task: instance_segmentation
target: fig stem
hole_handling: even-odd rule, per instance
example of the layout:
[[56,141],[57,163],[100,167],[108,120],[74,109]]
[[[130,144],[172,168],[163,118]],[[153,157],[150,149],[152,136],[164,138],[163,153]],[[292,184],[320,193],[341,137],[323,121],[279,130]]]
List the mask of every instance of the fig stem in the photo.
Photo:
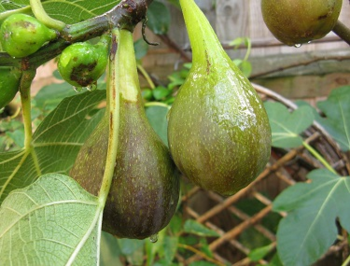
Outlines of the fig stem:
[[332,31],[348,44],[350,45],[350,29],[344,24],[339,20],[338,20],[335,25]]
[[304,147],[317,159],[330,171],[333,173],[337,174],[337,173],[331,165],[325,160],[323,156],[322,156],[310,145],[308,143],[304,141],[303,144]]
[[164,103],[160,102],[148,102],[144,104],[144,107],[152,107],[156,106],[163,107],[168,108],[166,109],[170,110],[170,106]]
[[105,168],[104,174],[101,186],[99,193],[99,202],[101,207],[104,208],[112,182],[117,154],[118,144],[119,126],[119,122],[120,113],[119,115],[120,105],[119,99],[120,95],[119,89],[118,70],[119,72],[117,53],[119,49],[117,49],[119,36],[119,30],[116,28],[112,30],[112,37],[110,53],[109,58],[108,73],[107,94],[107,112],[109,119],[109,134]]
[[42,5],[41,0],[30,0],[30,4],[32,11],[37,19],[39,21],[48,27],[51,28],[61,31],[65,26],[66,24],[63,22],[52,18],[47,14]]
[[141,73],[146,80],[152,90],[155,88],[155,85],[151,78],[147,72],[141,64],[137,64],[137,68]]
[[344,262],[343,262],[342,266],[346,266],[350,264],[350,254]]
[[35,76],[36,72],[35,70],[28,70],[23,72],[20,83],[19,92],[20,90],[22,109],[23,107],[22,117],[23,115],[23,120],[25,135],[24,147],[26,151],[30,150],[31,148],[32,136],[32,131],[31,110],[31,97],[30,92],[31,84]]

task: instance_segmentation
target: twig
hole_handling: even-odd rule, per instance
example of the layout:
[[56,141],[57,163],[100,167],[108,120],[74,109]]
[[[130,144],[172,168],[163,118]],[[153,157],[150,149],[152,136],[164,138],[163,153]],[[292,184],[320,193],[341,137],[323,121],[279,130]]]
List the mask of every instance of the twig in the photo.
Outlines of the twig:
[[324,56],[326,57],[320,57],[311,59],[307,61],[294,63],[289,65],[283,66],[270,70],[265,71],[258,73],[252,74],[250,77],[251,79],[270,74],[274,73],[301,66],[305,66],[316,62],[328,60],[335,60],[339,61],[346,60],[350,60],[350,56],[328,56],[330,57]]
[[350,29],[344,24],[338,20],[332,31],[348,44],[350,45]]
[[217,261],[216,260],[209,257],[204,253],[196,249],[191,246],[190,246],[183,244],[178,244],[178,247],[183,248],[189,250],[193,252],[199,256],[203,258],[208,261],[220,266],[224,266],[226,265],[222,263]]
[[19,68],[23,70],[34,69],[46,62],[54,58],[61,53],[64,48],[75,42],[88,40],[92,38],[100,36],[105,32],[117,27],[122,29],[126,29],[132,31],[136,25],[145,17],[148,7],[152,2],[154,0],[123,0],[109,11],[99,16],[80,22],[71,25],[67,25],[60,33],[60,38],[56,41],[48,44],[35,53],[27,57],[18,59],[10,57],[7,53],[0,53],[0,66],[11,66]]
[[176,52],[180,54],[180,55],[184,60],[186,62],[191,62],[191,58],[187,55],[183,49],[182,49],[172,40],[170,38],[167,34],[162,34],[164,35],[157,35],[167,46]]

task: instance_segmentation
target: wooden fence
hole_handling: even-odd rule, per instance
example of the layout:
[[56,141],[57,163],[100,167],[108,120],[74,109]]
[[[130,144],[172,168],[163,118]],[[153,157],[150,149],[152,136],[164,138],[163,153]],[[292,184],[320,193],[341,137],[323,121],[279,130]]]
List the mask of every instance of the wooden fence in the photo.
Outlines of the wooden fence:
[[[304,44],[301,48],[289,47],[278,42],[269,31],[263,21],[259,0],[195,0],[211,23],[224,47],[237,37],[249,37],[253,45],[250,60],[253,65],[253,81],[270,88],[289,98],[305,98],[310,99],[316,96],[326,96],[332,88],[350,84],[350,47],[332,32],[320,41],[316,41],[309,44]],[[156,36],[148,31],[148,39],[162,43],[159,47],[151,47],[147,56],[143,59],[143,64],[152,75],[164,81],[170,73],[178,68],[184,61],[179,54],[168,46]],[[183,50],[188,51],[190,46],[181,11],[164,0],[165,4],[169,6],[171,14],[171,24],[168,34],[171,40]],[[343,1],[340,20],[350,28],[350,6],[349,1]],[[241,49],[237,50],[227,49],[228,54],[233,58],[242,58],[247,50]],[[136,38],[140,37],[140,31],[136,31]],[[306,93],[295,93],[297,89]],[[295,77],[290,80],[285,77]]]

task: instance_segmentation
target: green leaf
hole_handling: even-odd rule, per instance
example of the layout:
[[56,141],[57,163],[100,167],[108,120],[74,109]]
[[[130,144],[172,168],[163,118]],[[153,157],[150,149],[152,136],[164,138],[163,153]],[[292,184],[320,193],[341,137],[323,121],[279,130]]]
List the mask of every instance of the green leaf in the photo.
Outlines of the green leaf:
[[159,35],[163,35],[167,33],[169,28],[171,19],[169,9],[161,2],[154,0],[150,6],[149,6],[147,14],[148,20],[147,26],[148,26],[150,30]]
[[204,261],[197,261],[196,262],[192,262],[192,263],[188,265],[190,266],[216,266],[218,265],[210,262]]
[[319,121],[321,124],[337,142],[340,146],[343,151],[350,151],[350,86],[345,86],[339,88],[332,91],[327,100],[322,102],[318,102],[317,107],[326,115],[326,119],[320,119]]
[[139,38],[134,44],[135,52],[136,59],[139,60],[144,57],[147,53],[149,49],[149,45],[145,42],[143,38]]
[[77,92],[74,91],[72,86],[69,84],[65,82],[66,83],[58,84],[51,84],[42,88],[36,95],[33,99],[35,102],[35,106],[43,111],[51,110],[57,107],[57,106],[64,98],[72,96],[77,95]]
[[79,151],[85,140],[91,133],[102,117],[103,113],[99,112],[91,118],[89,114],[105,97],[105,91],[94,91],[67,98],[62,101],[53,112],[48,115],[33,134],[32,148],[28,150],[22,150],[14,152],[10,152],[0,153],[0,203],[6,197],[11,190],[27,186],[33,182],[40,176],[47,173],[67,173],[72,166]]
[[202,237],[202,238],[199,239],[200,245],[200,250],[209,257],[212,258],[213,258],[213,254],[211,250],[210,249],[207,239]]
[[173,235],[176,235],[181,232],[182,228],[182,219],[178,213],[174,213],[176,214],[171,218],[169,225],[169,227]]
[[189,220],[186,221],[184,225],[184,232],[194,234],[201,236],[206,236],[210,237],[211,236],[216,237],[220,236],[218,233],[210,229],[209,229],[200,223],[197,222],[197,221],[189,219]]
[[177,251],[177,246],[180,238],[172,236],[167,236],[167,234],[164,238],[164,245],[163,250],[164,254],[163,255],[168,264],[171,264],[175,256]]
[[172,93],[172,90],[170,90],[162,86],[159,86],[153,89],[153,95],[156,100],[161,100],[168,96],[168,95]]
[[273,244],[269,244],[269,245],[261,247],[251,250],[249,254],[248,255],[251,261],[257,262],[262,259],[266,256],[274,249],[275,245]]
[[179,1],[180,0],[169,0],[167,1],[176,7],[180,9],[181,7]]
[[341,177],[325,169],[318,169],[309,173],[308,178],[313,181],[310,183],[299,183],[287,189],[275,199],[273,206],[273,211],[285,211],[289,212],[286,218],[282,219],[279,225],[277,236],[277,249],[282,262],[286,265],[310,265],[320,257],[332,244],[335,240],[337,235],[336,218],[339,217],[340,222],[345,229],[349,232],[350,228],[350,213],[349,209],[350,195],[350,177]]
[[162,251],[163,251],[164,245],[165,230],[163,228],[157,235],[158,240],[154,243],[150,241],[147,241],[146,243],[147,261],[147,265],[153,265],[156,254],[157,254]]
[[166,145],[168,145],[167,134],[167,124],[168,124],[167,120],[167,116],[169,109],[169,108],[161,106],[152,106],[146,108],[146,114],[149,121],[151,125],[155,131],[164,143]]
[[111,266],[109,265],[118,266],[123,266],[123,264],[120,260],[120,256],[122,255],[117,239],[117,238],[108,233],[102,231],[101,237],[100,260],[100,266]]
[[118,239],[118,243],[121,249],[121,252],[125,255],[131,255],[135,252],[141,247],[143,246],[144,242],[144,240],[126,239]]
[[276,147],[285,148],[294,148],[299,146],[303,144],[303,139],[298,135],[305,130],[312,125],[314,118],[312,109],[308,106],[304,106],[297,109],[291,114],[286,107],[280,103],[274,102],[266,102],[265,106],[269,119],[272,132],[272,146]]
[[[70,24],[74,23],[94,17],[100,15],[109,10],[119,3],[121,0],[113,0],[115,1],[105,0],[94,1],[88,0],[67,0],[55,1],[43,0],[42,4],[48,15],[54,18]],[[0,12],[8,10],[29,7],[29,0],[12,0],[10,1],[1,1],[0,6]]]
[[246,60],[242,61],[240,65],[239,66],[239,67],[243,73],[246,77],[249,77],[252,71],[252,66],[250,62],[248,61],[244,61]]
[[11,138],[18,147],[23,148],[24,138],[25,138],[24,135],[24,131],[22,130],[17,130],[13,132],[6,132],[6,135]]
[[41,177],[34,183],[28,187],[12,191],[4,201],[0,208],[0,256],[2,265],[66,265],[71,261],[78,265],[96,265],[98,261],[99,239],[102,216],[102,210],[98,205],[98,199],[85,191],[77,182],[67,176],[56,174],[50,174]]

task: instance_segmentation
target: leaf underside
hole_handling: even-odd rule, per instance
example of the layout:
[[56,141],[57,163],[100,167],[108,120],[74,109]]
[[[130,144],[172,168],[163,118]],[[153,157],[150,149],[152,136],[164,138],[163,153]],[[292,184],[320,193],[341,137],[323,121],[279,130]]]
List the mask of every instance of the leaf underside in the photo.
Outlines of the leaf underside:
[[33,136],[32,149],[27,151],[23,150],[11,152],[0,153],[0,204],[12,189],[22,188],[34,182],[36,178],[47,173],[67,173],[73,164],[78,153],[85,140],[91,133],[101,118],[104,113],[100,112],[90,118],[89,114],[105,97],[105,91],[94,91],[85,93],[64,99],[57,107],[56,109],[47,116],[37,129]]
[[50,174],[40,178],[33,184],[25,188],[12,191],[0,208],[0,260],[2,265],[65,265],[70,261],[77,265],[97,265],[100,234],[100,218],[101,212],[98,207],[98,199],[85,191],[74,180],[67,176],[56,174]]
[[[85,0],[42,0],[43,6],[48,15],[54,18],[70,24],[85,20],[102,14],[112,8],[120,2],[120,0],[111,1],[109,0],[101,0],[97,1]],[[9,1],[1,1],[0,6],[0,13],[8,10],[23,8],[29,6],[29,0],[11,0]]]

